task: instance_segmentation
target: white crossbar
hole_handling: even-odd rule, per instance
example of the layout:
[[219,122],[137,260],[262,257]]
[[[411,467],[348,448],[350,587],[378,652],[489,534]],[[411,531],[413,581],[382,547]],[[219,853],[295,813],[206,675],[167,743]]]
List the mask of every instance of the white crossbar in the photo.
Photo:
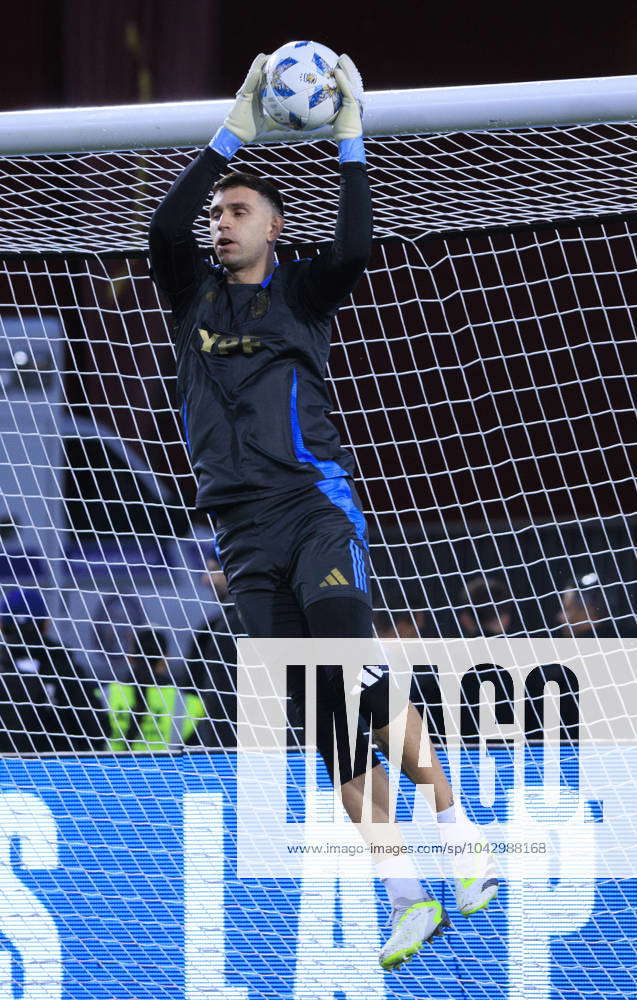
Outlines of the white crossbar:
[[[370,92],[366,95],[365,132],[371,136],[490,130],[538,126],[637,121],[637,75],[598,78]],[[5,112],[0,114],[0,154],[25,154],[101,150],[199,146],[205,144],[223,120],[231,104],[230,100],[205,101]],[[268,135],[268,142],[291,141],[329,136],[329,128],[310,133],[281,132]]]

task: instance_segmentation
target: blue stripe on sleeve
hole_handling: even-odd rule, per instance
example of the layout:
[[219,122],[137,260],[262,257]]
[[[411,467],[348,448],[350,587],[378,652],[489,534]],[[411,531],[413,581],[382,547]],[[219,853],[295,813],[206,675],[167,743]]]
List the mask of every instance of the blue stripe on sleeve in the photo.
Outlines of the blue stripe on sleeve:
[[210,141],[209,146],[229,160],[234,156],[237,151],[242,145],[242,141],[230,130],[223,126],[221,126]]
[[363,137],[361,136],[354,139],[343,139],[338,143],[339,157],[339,163],[354,162],[366,163],[366,158]]

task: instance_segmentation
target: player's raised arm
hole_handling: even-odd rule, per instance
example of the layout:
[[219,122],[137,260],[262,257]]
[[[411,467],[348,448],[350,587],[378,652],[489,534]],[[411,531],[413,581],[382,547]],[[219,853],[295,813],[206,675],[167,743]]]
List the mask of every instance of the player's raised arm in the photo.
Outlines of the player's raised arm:
[[371,251],[372,233],[372,205],[366,163],[361,115],[363,94],[362,80],[354,62],[346,55],[340,55],[335,74],[342,96],[342,105],[333,123],[334,137],[338,145],[341,175],[338,213],[334,242],[314,259],[307,273],[306,293],[317,312],[329,312],[335,310],[352,291],[366,268]]
[[258,92],[267,55],[259,54],[253,62],[228,116],[209,144],[181,173],[152,216],[149,232],[149,245],[153,277],[158,286],[167,296],[174,312],[178,314],[184,311],[205,272],[202,253],[192,231],[195,219],[201,210],[214,184],[225,171],[229,160],[242,144],[253,141],[272,125],[261,111]]

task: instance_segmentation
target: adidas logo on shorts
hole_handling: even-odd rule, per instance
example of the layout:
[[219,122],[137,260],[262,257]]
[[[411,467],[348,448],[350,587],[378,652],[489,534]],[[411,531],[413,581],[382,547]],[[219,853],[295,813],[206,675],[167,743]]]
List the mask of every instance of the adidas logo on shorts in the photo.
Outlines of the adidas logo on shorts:
[[320,588],[331,586],[348,586],[349,582],[337,568],[333,568],[320,584]]

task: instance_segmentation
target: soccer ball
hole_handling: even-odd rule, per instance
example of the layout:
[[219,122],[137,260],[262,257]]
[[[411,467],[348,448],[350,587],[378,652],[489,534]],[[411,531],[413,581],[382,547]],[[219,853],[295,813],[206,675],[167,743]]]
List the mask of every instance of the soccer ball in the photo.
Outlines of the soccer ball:
[[332,50],[321,44],[305,41],[287,42],[270,56],[265,66],[266,82],[261,92],[262,108],[280,126],[297,130],[309,130],[319,128],[333,121],[342,103],[342,98],[333,72],[339,57]]

